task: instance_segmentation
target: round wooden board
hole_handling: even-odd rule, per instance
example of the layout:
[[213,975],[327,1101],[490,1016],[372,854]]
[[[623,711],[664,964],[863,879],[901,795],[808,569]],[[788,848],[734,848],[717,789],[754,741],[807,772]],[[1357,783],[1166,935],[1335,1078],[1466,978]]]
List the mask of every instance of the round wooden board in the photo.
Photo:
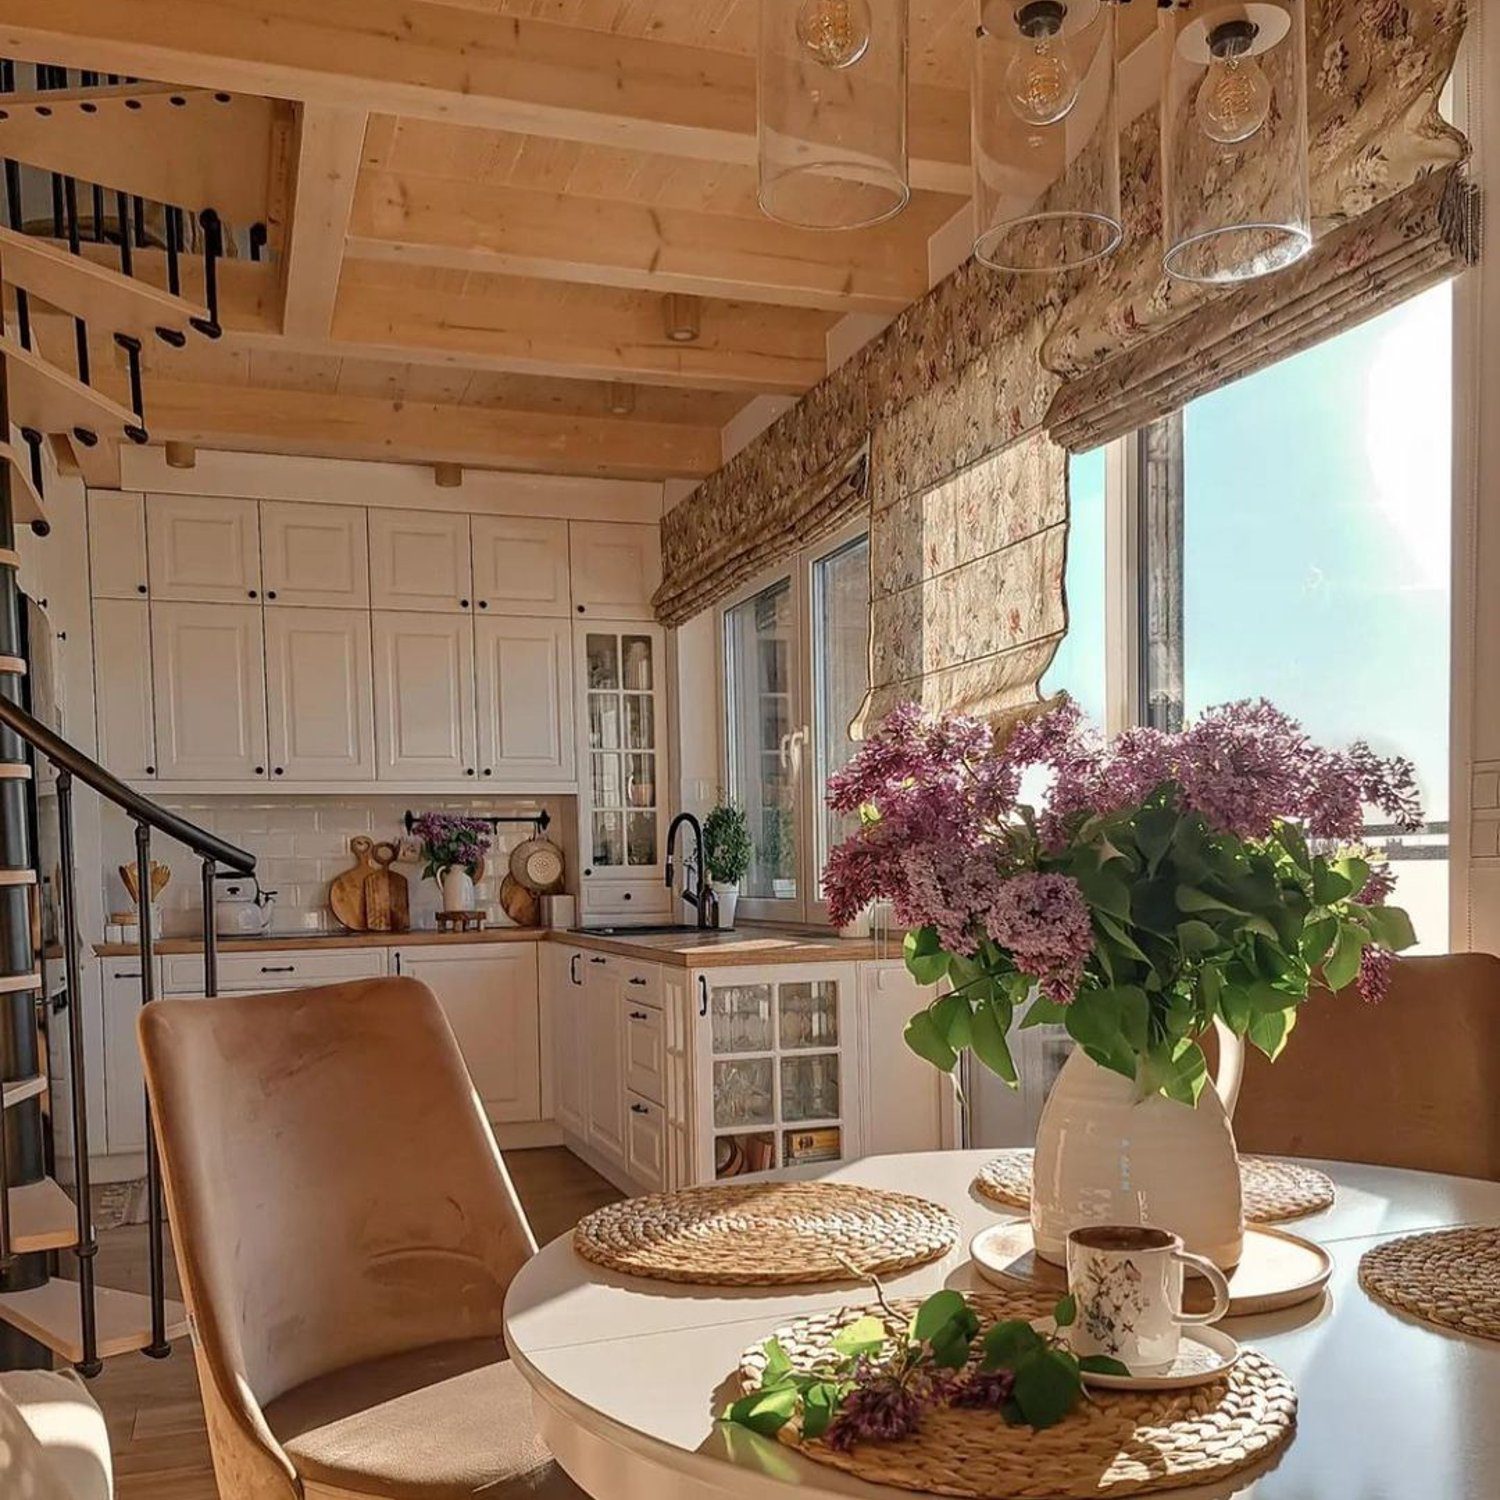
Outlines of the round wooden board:
[[[1298,1305],[1319,1296],[1332,1271],[1332,1260],[1320,1246],[1280,1229],[1263,1226],[1246,1227],[1243,1258],[1229,1278],[1231,1299],[1227,1317],[1246,1316]],[[1027,1220],[991,1226],[973,1238],[970,1249],[975,1268],[985,1279],[1000,1287],[1047,1291],[1059,1295],[1067,1290],[1066,1271],[1035,1254],[1032,1227]],[[1207,1282],[1191,1275],[1184,1284],[1184,1307],[1189,1312],[1206,1311],[1213,1303]]]

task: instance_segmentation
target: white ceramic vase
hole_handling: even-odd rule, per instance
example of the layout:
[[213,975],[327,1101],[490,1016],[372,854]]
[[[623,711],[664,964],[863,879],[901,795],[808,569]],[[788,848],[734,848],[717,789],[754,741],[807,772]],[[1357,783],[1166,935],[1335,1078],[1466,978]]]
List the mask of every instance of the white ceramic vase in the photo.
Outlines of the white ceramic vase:
[[710,888],[716,908],[716,927],[721,930],[731,930],[734,926],[740,888],[737,882],[710,881]]
[[1049,1095],[1038,1125],[1030,1216],[1038,1255],[1058,1265],[1065,1264],[1067,1235],[1074,1229],[1097,1224],[1151,1225],[1180,1235],[1188,1252],[1204,1256],[1226,1271],[1239,1263],[1245,1224],[1238,1158],[1230,1120],[1238,1090],[1243,1055],[1240,1041],[1219,1026],[1220,1074],[1194,1107],[1155,1094],[1142,1097],[1132,1081],[1095,1063],[1079,1048],[1069,1055]]
[[444,868],[441,874],[440,885],[442,896],[442,909],[446,912],[470,912],[476,909],[476,894],[474,881],[467,869],[461,866],[453,865]]

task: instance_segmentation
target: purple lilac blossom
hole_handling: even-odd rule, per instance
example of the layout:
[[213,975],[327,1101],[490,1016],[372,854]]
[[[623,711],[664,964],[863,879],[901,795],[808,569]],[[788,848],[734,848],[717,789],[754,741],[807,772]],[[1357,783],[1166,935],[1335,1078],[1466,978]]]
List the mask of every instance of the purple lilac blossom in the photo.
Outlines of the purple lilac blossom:
[[1010,954],[1018,971],[1036,980],[1047,999],[1066,1004],[1074,998],[1093,947],[1091,912],[1076,881],[1062,874],[1022,873],[1001,883],[985,919],[986,934]]
[[863,1362],[856,1373],[854,1387],[844,1399],[824,1438],[828,1445],[838,1451],[847,1451],[860,1441],[890,1441],[907,1436],[919,1427],[924,1407],[931,1395],[930,1384],[919,1375],[902,1379],[876,1366]]
[[1389,990],[1396,955],[1390,950],[1370,944],[1363,949],[1355,982],[1358,992],[1366,1003],[1377,1003],[1384,1000]]

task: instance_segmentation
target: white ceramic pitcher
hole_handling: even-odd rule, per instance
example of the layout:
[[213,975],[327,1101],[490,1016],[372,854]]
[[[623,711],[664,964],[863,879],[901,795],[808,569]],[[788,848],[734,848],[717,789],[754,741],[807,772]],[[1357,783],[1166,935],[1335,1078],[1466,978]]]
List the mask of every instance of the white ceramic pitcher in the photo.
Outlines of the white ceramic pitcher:
[[1073,1229],[1098,1224],[1158,1226],[1180,1235],[1188,1252],[1206,1257],[1225,1271],[1239,1264],[1245,1224],[1238,1159],[1230,1120],[1238,1094],[1243,1063],[1243,1044],[1218,1022],[1219,1074],[1194,1107],[1155,1094],[1142,1097],[1132,1081],[1095,1063],[1079,1047],[1068,1057],[1048,1097],[1038,1125],[1030,1216],[1038,1255],[1054,1264],[1065,1265],[1067,1236]]

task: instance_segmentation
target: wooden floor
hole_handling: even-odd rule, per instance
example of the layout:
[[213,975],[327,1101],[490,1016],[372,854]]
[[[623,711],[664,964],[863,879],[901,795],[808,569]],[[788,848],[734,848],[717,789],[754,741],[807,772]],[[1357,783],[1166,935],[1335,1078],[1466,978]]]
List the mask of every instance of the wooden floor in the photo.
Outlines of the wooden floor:
[[[115,1463],[117,1500],[217,1500],[191,1350],[183,1339],[168,1360],[154,1361],[135,1354],[107,1361],[104,1373],[89,1386],[106,1413]],[[561,1147],[506,1153],[507,1164],[539,1245],[570,1229],[586,1213],[621,1196],[610,1184]],[[131,1226],[102,1233],[97,1275],[101,1284],[142,1292],[147,1291],[147,1244],[145,1226]],[[169,1295],[178,1296],[175,1273],[168,1262]]]

